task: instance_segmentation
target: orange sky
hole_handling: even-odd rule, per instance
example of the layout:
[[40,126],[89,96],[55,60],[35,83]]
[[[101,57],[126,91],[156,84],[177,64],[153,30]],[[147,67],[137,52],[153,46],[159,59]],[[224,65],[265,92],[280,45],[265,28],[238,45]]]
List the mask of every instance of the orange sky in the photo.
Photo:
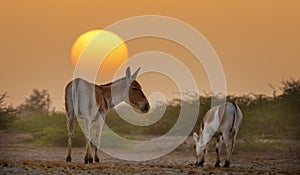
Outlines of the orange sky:
[[[232,94],[245,94],[249,92],[271,94],[272,90],[268,87],[269,82],[277,88],[283,79],[300,77],[300,43],[300,1],[293,0],[281,1],[270,0],[266,1],[253,0],[249,1],[187,1],[165,0],[159,2],[142,0],[118,1],[62,1],[44,0],[8,1],[1,1],[0,10],[0,61],[0,78],[1,82],[0,93],[8,92],[9,97],[8,101],[16,105],[23,101],[31,92],[32,88],[48,89],[53,100],[54,105],[58,110],[62,110],[63,104],[64,86],[72,79],[73,68],[70,58],[70,51],[73,43],[80,34],[93,29],[101,29],[119,20],[133,16],[154,14],[168,16],[180,19],[196,28],[205,36],[215,49],[223,65],[227,82],[228,92]],[[208,81],[201,65],[196,65],[190,53],[181,48],[177,44],[152,38],[146,38],[128,41],[129,56],[148,50],[160,50],[174,55],[184,62],[194,75],[199,86],[200,92],[209,91]],[[151,78],[152,83],[147,80],[152,75],[146,74],[139,78],[147,94],[153,91],[165,91],[168,97],[172,93],[167,86],[155,87],[156,83],[165,78],[161,77]],[[160,44],[165,43],[163,48]]]

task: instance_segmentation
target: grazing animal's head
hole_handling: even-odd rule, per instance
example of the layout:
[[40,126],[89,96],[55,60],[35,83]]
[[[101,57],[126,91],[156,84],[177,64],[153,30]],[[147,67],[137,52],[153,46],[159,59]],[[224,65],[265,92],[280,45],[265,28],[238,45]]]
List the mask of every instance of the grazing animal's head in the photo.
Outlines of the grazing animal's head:
[[127,93],[128,97],[126,101],[129,104],[135,109],[143,113],[147,113],[150,109],[150,106],[148,101],[142,90],[142,88],[140,84],[135,80],[137,76],[140,69],[136,70],[131,76],[131,72],[129,66],[126,71],[126,85],[127,87],[125,93]]
[[195,132],[194,131],[193,136],[195,143],[196,155],[197,157],[201,156],[201,155],[203,151],[204,148],[205,150],[204,145],[203,147],[200,141],[200,136]]

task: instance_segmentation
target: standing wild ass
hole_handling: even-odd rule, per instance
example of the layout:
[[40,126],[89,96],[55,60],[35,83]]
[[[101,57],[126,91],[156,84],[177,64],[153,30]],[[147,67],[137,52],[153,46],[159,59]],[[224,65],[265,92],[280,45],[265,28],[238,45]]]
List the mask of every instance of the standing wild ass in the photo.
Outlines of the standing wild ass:
[[73,134],[73,127],[74,121],[76,117],[83,119],[84,123],[84,129],[86,140],[86,153],[84,159],[85,163],[93,163],[93,158],[91,154],[91,134],[92,128],[95,123],[95,133],[96,143],[94,161],[99,163],[99,158],[97,152],[97,146],[99,146],[101,134],[101,130],[100,130],[104,123],[103,119],[108,111],[118,104],[124,101],[129,104],[134,108],[144,113],[148,112],[150,108],[147,98],[145,96],[139,83],[135,80],[140,69],[140,67],[132,76],[129,66],[126,71],[126,75],[125,77],[108,84],[102,85],[98,85],[90,83],[82,79],[78,78],[72,81],[66,86],[65,93],[65,104],[67,116],[68,142],[68,148],[66,161],[69,162],[71,161],[71,149]]
[[[233,151],[236,139],[242,119],[242,113],[238,105],[228,102],[222,104],[218,106],[213,107],[206,113],[201,122],[199,135],[195,132],[193,133],[193,137],[196,143],[196,161],[195,165],[199,166],[203,166],[205,160],[205,156],[208,142],[213,138],[211,137],[217,137],[216,149],[217,157],[215,167],[219,167],[220,161],[220,156],[222,139],[224,139],[226,146],[226,158],[225,162],[224,167],[229,167],[231,155]],[[231,144],[229,143],[231,139]]]

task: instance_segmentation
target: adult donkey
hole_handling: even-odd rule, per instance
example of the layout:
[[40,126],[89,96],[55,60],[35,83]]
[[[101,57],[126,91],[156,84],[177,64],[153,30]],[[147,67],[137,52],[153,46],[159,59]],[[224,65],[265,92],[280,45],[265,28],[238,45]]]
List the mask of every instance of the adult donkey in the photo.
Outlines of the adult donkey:
[[[228,102],[215,107],[211,108],[205,115],[202,120],[200,127],[200,133],[199,131],[200,136],[194,131],[193,137],[196,143],[196,161],[195,165],[199,166],[203,166],[204,161],[207,147],[207,143],[213,138],[211,137],[217,137],[216,150],[217,155],[217,159],[214,167],[219,167],[220,161],[220,155],[222,139],[223,138],[225,142],[226,146],[226,158],[225,162],[224,167],[229,167],[231,155],[233,151],[236,139],[242,119],[242,113],[238,105]],[[231,145],[230,143],[231,140]]]
[[134,108],[144,113],[148,112],[150,108],[147,98],[145,96],[139,83],[135,80],[140,69],[139,67],[132,76],[129,66],[126,71],[126,75],[125,77],[108,84],[102,85],[98,85],[94,84],[82,79],[78,78],[72,81],[66,86],[65,93],[65,104],[67,116],[68,142],[68,146],[66,162],[71,162],[71,148],[73,136],[73,127],[74,121],[76,117],[83,119],[84,123],[84,129],[86,140],[86,153],[84,159],[85,163],[93,163],[93,158],[91,154],[91,135],[92,127],[95,127],[95,136],[96,142],[93,143],[96,145],[95,150],[95,154],[94,158],[95,162],[99,162],[99,158],[97,152],[97,146],[99,146],[101,134],[101,128],[104,123],[103,119],[108,111],[121,102],[125,102],[129,104]]

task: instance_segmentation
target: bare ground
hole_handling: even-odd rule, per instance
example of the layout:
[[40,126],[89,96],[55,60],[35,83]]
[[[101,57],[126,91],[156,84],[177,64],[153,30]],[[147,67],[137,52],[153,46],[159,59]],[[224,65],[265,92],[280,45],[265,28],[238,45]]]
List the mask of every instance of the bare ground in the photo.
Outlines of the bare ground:
[[[0,139],[0,174],[87,174],[300,174],[300,165],[299,142],[293,142],[293,150],[288,149],[281,151],[268,151],[268,148],[264,151],[258,151],[252,150],[250,151],[240,150],[238,144],[232,159],[232,165],[228,168],[214,168],[215,152],[208,153],[204,167],[197,167],[193,165],[195,160],[193,147],[179,151],[175,151],[163,157],[148,161],[140,162],[126,161],[117,159],[101,153],[101,163],[83,164],[84,148],[74,148],[72,158],[74,162],[68,163],[65,162],[66,148],[57,148],[35,147],[31,145],[17,143],[16,138],[28,136],[12,135],[6,134],[5,138],[2,132]],[[224,155],[220,158],[224,161]]]

